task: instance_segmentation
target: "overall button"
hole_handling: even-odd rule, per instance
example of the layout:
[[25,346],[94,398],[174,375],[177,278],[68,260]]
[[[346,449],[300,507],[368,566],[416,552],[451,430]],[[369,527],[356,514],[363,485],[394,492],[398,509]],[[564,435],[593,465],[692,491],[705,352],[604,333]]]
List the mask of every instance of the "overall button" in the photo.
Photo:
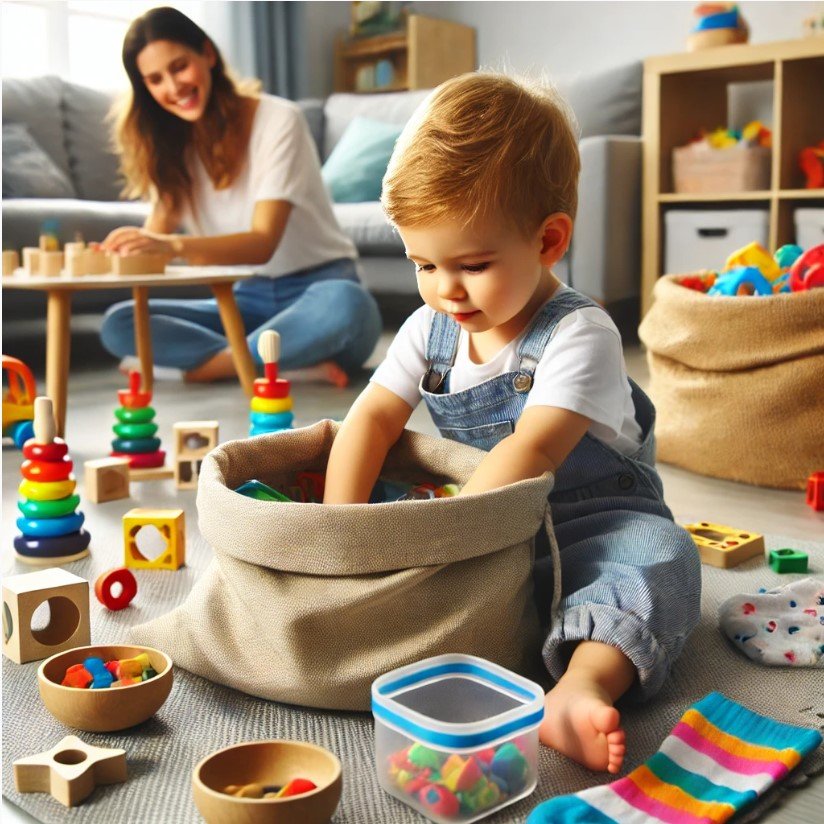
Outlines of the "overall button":
[[634,477],[628,473],[623,473],[618,476],[618,485],[621,490],[626,491],[630,490],[634,487],[636,482]]
[[528,392],[532,386],[532,378],[530,375],[523,373],[518,373],[513,380],[513,386],[516,392],[521,393]]

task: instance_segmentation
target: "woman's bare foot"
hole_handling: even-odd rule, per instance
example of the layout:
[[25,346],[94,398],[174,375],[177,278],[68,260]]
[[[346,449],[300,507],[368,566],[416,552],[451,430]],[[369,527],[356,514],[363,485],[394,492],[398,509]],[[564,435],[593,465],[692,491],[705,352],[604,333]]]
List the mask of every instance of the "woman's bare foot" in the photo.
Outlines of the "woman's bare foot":
[[291,370],[280,373],[280,377],[293,382],[322,382],[329,383],[339,388],[345,388],[349,383],[349,376],[339,365],[332,361],[326,361],[313,366],[295,370]]
[[197,367],[184,373],[184,380],[188,383],[212,382],[238,377],[234,364],[231,352],[227,349],[219,352],[204,363]]
[[545,697],[545,715],[539,730],[539,737],[542,743],[557,750],[592,770],[606,770],[610,773],[617,773],[622,765],[625,753],[625,733],[620,724],[620,712],[614,707],[607,691],[585,675],[566,674]]

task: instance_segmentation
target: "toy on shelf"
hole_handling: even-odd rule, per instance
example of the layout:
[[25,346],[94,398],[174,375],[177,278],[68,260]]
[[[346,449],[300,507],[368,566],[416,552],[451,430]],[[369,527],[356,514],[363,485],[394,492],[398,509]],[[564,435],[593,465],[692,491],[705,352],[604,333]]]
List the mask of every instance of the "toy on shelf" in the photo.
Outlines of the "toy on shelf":
[[809,189],[815,189],[824,188],[824,139],[816,145],[803,148],[799,153],[798,164],[805,177],[805,187]]
[[806,504],[816,511],[824,511],[824,472],[816,472],[808,477],[806,492]]
[[[185,564],[185,516],[182,509],[158,509],[134,508],[123,515],[124,552],[125,566],[132,568],[162,570],[176,570]],[[165,548],[153,559],[147,558],[140,549],[138,534],[143,527],[154,527],[165,542]]]
[[[59,567],[4,578],[2,586],[3,600],[3,654],[11,660],[19,664],[42,659],[65,650],[90,643],[89,582]],[[49,623],[44,629],[32,629],[32,618],[36,610],[47,600],[50,614]]]
[[79,496],[75,493],[76,481],[72,472],[73,463],[68,456],[68,447],[63,439],[56,437],[52,403],[49,398],[42,396],[34,400],[34,436],[23,445],[24,462],[21,467],[22,480],[18,488],[21,495],[18,508],[22,514],[16,521],[20,533],[13,540],[18,559],[33,565],[59,565],[83,558],[89,554],[90,535],[83,527],[85,516],[76,510],[80,502]]
[[698,548],[702,563],[723,568],[730,568],[759,555],[763,556],[765,552],[764,540],[762,535],[739,530],[735,528],[707,522],[699,522],[684,526],[690,534]]
[[807,250],[797,258],[790,269],[789,282],[792,291],[806,291],[811,289],[824,287],[824,243]]
[[34,435],[33,424],[33,402],[36,395],[36,387],[34,378],[28,367],[21,360],[2,354],[2,368],[8,372],[8,389],[4,395],[2,406],[2,433],[4,437],[10,437],[18,448],[22,448],[23,444]]
[[[111,611],[119,611],[129,605],[136,595],[138,587],[135,576],[125,567],[119,567],[103,573],[96,580],[94,590],[98,601]],[[118,594],[114,593],[114,586],[119,586],[120,590]]]
[[15,786],[19,793],[48,792],[63,805],[70,807],[77,805],[90,795],[96,786],[126,782],[127,772],[125,750],[121,749],[98,747],[86,743],[76,736],[70,734],[49,750],[35,755],[16,760],[13,765]]
[[698,19],[687,38],[687,51],[691,52],[714,47],[748,42],[749,34],[749,27],[735,4],[727,3],[704,3],[697,6],[694,10],[694,14]]
[[130,472],[128,459],[123,458],[104,458],[84,462],[84,490],[86,498],[95,503],[101,503],[118,500],[130,497]]
[[165,451],[160,449],[161,439],[155,435],[159,427],[154,423],[155,409],[150,405],[153,393],[141,390],[141,374],[134,370],[129,373],[129,389],[118,391],[118,398],[121,405],[115,411],[117,422],[113,427],[113,431],[116,436],[111,443],[112,448],[111,457],[128,460],[130,480],[137,481],[158,479],[172,477],[173,469],[165,467]]
[[3,250],[2,255],[2,272],[3,276],[13,275],[20,266],[20,258],[19,253],[15,250]]
[[293,404],[290,392],[290,381],[278,378],[278,361],[280,353],[280,335],[271,329],[262,333],[258,342],[258,351],[264,363],[264,377],[256,379],[254,383],[254,396],[251,402],[250,420],[251,424],[249,434],[253,436],[292,428],[293,420]]
[[174,455],[173,460],[175,484],[177,489],[196,489],[203,459],[208,453],[218,445],[219,437],[219,426],[218,421],[210,420],[200,421],[183,421],[175,423],[173,427],[174,439]]
[[808,555],[803,552],[789,548],[776,549],[769,552],[769,565],[776,573],[803,573],[808,571]]

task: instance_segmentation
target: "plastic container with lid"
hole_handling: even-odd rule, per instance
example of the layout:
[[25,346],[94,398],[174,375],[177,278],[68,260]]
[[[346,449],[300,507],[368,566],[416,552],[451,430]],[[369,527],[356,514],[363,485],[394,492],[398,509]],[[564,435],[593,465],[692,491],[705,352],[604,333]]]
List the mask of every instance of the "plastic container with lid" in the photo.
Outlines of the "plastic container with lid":
[[382,788],[439,824],[474,822],[530,794],[537,784],[538,728],[544,713],[544,690],[537,684],[487,660],[470,655],[448,654],[429,658],[392,671],[376,679],[372,685],[372,709],[375,720],[375,746],[377,774]]

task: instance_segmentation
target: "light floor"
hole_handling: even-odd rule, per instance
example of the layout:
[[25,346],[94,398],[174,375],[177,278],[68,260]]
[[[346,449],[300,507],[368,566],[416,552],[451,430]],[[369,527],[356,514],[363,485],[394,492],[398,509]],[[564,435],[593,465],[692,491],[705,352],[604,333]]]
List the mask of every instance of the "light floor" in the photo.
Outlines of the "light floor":
[[[699,476],[667,465],[659,466],[668,502],[679,523],[706,520],[785,537],[824,541],[824,513],[815,513],[805,505],[803,492],[769,490]],[[117,390],[125,384],[113,365],[94,364],[84,369],[82,363],[70,378],[67,438],[75,465],[107,454]],[[161,382],[156,385],[154,404],[161,424],[160,435],[168,445],[173,421],[212,418],[220,420],[221,441],[246,436],[248,404],[236,382],[210,386],[193,386]],[[313,384],[294,384],[293,389],[297,425],[309,424],[323,417],[341,419],[367,380],[365,371],[359,381],[345,390]],[[782,806],[771,811],[764,819],[776,824],[794,824],[817,819],[824,804],[824,779],[818,779],[803,791],[791,793]],[[8,572],[13,564],[10,537],[14,529],[16,488],[19,481],[19,453],[6,447],[3,452],[3,572]],[[628,372],[643,388],[648,382],[647,364],[639,346],[626,349]],[[409,428],[436,434],[423,403],[412,417]],[[6,801],[1,812],[4,822],[30,822],[36,820]],[[376,365],[385,352],[391,337],[385,333],[369,365]],[[162,505],[159,489],[152,503]],[[75,347],[75,354],[80,354],[82,347]]]

